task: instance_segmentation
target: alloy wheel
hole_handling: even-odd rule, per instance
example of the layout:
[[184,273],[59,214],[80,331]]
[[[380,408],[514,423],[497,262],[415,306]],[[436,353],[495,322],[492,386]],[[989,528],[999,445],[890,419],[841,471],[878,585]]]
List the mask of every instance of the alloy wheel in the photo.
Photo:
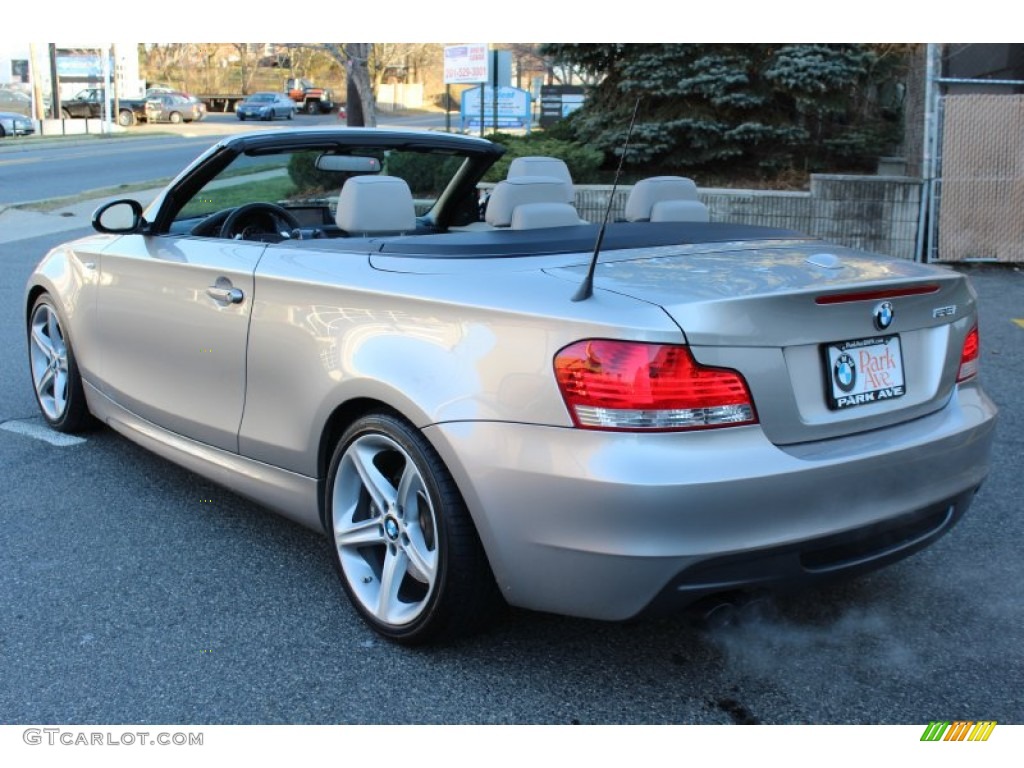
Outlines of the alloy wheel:
[[390,436],[370,432],[355,439],[341,457],[333,490],[333,535],[341,569],[352,595],[366,612],[384,625],[398,627],[415,622],[429,605],[437,584],[440,561],[436,512],[421,471],[406,451]]

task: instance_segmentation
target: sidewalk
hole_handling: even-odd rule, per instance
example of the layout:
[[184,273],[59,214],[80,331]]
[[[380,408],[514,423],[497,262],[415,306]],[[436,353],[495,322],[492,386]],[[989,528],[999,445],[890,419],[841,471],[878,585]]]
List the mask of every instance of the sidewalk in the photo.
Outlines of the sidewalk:
[[144,206],[148,205],[161,190],[149,190],[108,195],[68,204],[67,206],[44,212],[32,211],[13,206],[0,206],[0,243],[8,243],[54,233],[91,228],[92,213],[101,205],[112,200],[130,198],[137,200]]

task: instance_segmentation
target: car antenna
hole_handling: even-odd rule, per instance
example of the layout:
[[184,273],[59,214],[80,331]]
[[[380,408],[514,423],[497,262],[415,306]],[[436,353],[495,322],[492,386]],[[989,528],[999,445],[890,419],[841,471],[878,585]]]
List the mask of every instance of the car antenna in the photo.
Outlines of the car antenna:
[[614,177],[611,191],[601,226],[598,232],[597,238],[587,274],[572,298],[573,302],[583,301],[591,297],[593,293],[593,280],[596,267],[620,176],[634,126],[641,98],[638,95],[633,111],[617,169]]

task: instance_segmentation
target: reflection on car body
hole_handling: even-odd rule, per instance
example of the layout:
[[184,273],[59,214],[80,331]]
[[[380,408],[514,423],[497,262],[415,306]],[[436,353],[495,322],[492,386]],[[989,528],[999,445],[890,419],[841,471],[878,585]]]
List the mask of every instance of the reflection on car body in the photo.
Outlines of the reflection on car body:
[[[646,178],[631,188],[623,220],[609,223],[596,255],[597,227],[577,215],[568,170],[554,158],[518,158],[493,191],[480,221],[476,185],[504,150],[486,140],[440,133],[337,128],[256,132],[224,139],[204,154],[144,211],[135,201],[115,201],[96,212],[94,235],[53,249],[30,276],[24,308],[32,378],[41,412],[54,429],[76,432],[95,418],[156,452],[327,535],[342,586],[362,619],[387,638],[413,644],[472,632],[502,605],[617,621],[731,592],[786,589],[885,565],[929,545],[955,525],[986,476],[997,411],[979,384],[980,342],[975,292],[961,274],[833,245],[786,230],[711,221],[692,181],[671,175]],[[582,301],[576,290],[593,266],[593,293]]]

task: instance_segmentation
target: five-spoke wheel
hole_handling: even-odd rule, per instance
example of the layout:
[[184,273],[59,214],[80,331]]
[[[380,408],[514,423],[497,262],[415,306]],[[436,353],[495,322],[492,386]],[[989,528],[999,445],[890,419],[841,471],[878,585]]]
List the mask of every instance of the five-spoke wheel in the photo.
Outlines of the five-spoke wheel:
[[392,415],[381,413],[362,417],[346,431],[331,461],[326,500],[336,566],[353,605],[374,629],[393,640],[413,644],[466,632],[489,618],[498,600],[493,578],[465,505],[443,463],[426,440],[411,425]]
[[57,309],[47,294],[42,294],[32,308],[28,325],[28,340],[30,367],[36,399],[44,417],[51,427],[64,432],[79,432],[88,419],[82,383],[71,347],[67,340]]

